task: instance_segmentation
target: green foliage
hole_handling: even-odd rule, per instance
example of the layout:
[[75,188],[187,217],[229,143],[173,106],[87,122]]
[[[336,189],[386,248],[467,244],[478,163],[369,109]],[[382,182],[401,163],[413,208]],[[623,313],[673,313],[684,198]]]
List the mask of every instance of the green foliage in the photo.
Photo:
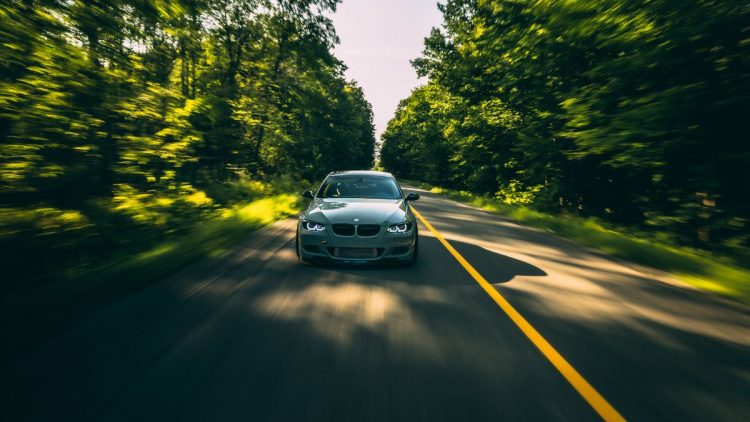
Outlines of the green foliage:
[[374,140],[371,108],[360,88],[343,77],[344,66],[330,53],[337,39],[329,17],[338,0],[138,0],[46,1],[1,2],[0,8],[0,244],[4,252],[0,262],[6,269],[4,292],[28,289],[59,277],[60,273],[79,274],[115,257],[136,254],[192,231],[198,222],[216,217],[246,202],[294,188],[289,181],[320,177],[345,163],[350,168],[368,168],[373,164]]
[[558,215],[541,212],[525,206],[499,201],[494,197],[477,195],[470,192],[443,188],[412,182],[433,192],[512,219],[525,225],[542,229],[575,241],[580,244],[635,263],[647,265],[673,274],[680,280],[696,287],[727,296],[750,305],[750,269],[746,266],[740,266],[730,260],[703,251],[672,245],[646,233],[634,233],[630,230],[614,226],[593,217],[582,217],[568,214]]
[[750,110],[750,41],[747,34],[750,8],[738,1],[635,0],[623,3],[604,0],[572,1],[450,0],[440,7],[444,15],[444,29],[435,29],[425,41],[424,54],[413,62],[418,73],[430,80],[402,102],[384,134],[381,156],[382,165],[396,174],[475,193],[493,195],[504,202],[522,202],[541,210],[595,217],[655,234],[673,242],[744,258],[750,246],[750,148],[742,119]]
[[[181,221],[180,234],[146,226],[126,226],[121,223],[93,230],[86,218],[77,213],[52,210],[35,210],[36,215],[13,216],[13,221],[27,220],[51,240],[47,240],[48,250],[37,238],[28,254],[18,254],[18,249],[26,246],[15,241],[12,249],[0,238],[4,250],[23,261],[3,263],[6,276],[0,310],[4,330],[15,340],[3,352],[4,357],[18,355],[99,306],[113,299],[141,289],[198,260],[217,258],[236,248],[236,244],[251,231],[276,220],[298,213],[302,204],[301,197],[296,191],[290,192],[291,180],[281,179],[270,183],[242,181],[230,191],[249,193],[239,204],[222,207],[210,206],[212,201],[201,192],[188,196],[179,214]],[[127,239],[131,244],[129,248],[109,246],[109,250],[101,250],[92,237]],[[53,269],[58,269],[42,283],[37,278],[20,286],[13,270],[20,267],[27,279],[29,273],[47,277]],[[49,261],[57,262],[61,254],[74,261],[76,265],[51,266]],[[163,215],[165,204],[156,204],[146,212]],[[202,206],[205,211],[190,218],[186,209]],[[125,212],[137,217],[142,214],[131,208]],[[138,198],[140,204],[152,202],[152,198]],[[0,218],[7,222],[5,210],[0,210]],[[83,236],[74,230],[84,231],[89,236]]]

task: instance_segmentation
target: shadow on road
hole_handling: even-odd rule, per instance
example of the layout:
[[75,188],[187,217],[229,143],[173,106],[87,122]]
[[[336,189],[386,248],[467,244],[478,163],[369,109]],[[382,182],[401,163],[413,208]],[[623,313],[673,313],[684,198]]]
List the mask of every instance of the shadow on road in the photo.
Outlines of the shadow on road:
[[[7,379],[5,397],[9,420],[516,420],[598,420],[592,410],[433,236],[421,236],[419,263],[409,268],[314,266],[300,264],[294,254],[292,225],[263,241],[251,239],[234,254],[192,267],[170,279],[106,305],[43,349],[1,369]],[[718,337],[720,331],[745,332],[746,317],[720,312],[710,303],[689,300],[693,297],[609,267],[587,268],[573,256],[567,271],[581,271],[598,282],[584,290],[549,260],[545,271],[531,264],[471,244],[449,241],[490,283],[504,283],[497,288],[573,366],[626,416],[635,420],[711,420],[747,420],[748,350],[743,340]]]
[[[400,281],[415,284],[438,285],[468,285],[475,286],[476,282],[470,278],[438,240],[431,236],[421,235],[420,240],[420,257],[417,263],[410,267],[391,264],[367,265],[316,264],[319,268],[323,268],[344,274],[365,275],[391,281]],[[450,244],[481,274],[492,284],[511,282],[516,276],[547,276],[545,272],[539,268],[523,261],[490,251],[482,247],[460,241],[450,240]],[[455,264],[452,271],[444,273],[444,277],[432,278],[425,278],[421,276],[425,268],[437,264],[444,265],[449,264]],[[457,273],[462,276],[456,278]]]

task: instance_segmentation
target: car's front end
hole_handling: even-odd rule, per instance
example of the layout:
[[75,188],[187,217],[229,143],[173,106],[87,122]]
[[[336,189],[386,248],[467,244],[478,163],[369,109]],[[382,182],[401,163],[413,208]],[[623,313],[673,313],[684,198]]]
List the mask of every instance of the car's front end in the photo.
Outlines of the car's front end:
[[381,224],[362,222],[349,222],[323,223],[309,219],[299,219],[299,249],[300,257],[306,261],[321,260],[319,259],[361,264],[384,260],[407,262],[413,259],[417,242],[417,226],[415,221],[404,221],[396,223]]
[[397,197],[384,199],[374,198],[349,198],[333,197],[327,198],[320,195],[313,197],[309,206],[301,216],[298,223],[296,245],[298,255],[303,261],[310,262],[322,260],[354,264],[363,264],[387,261],[410,263],[416,259],[418,247],[418,227],[414,216],[409,207],[408,201],[398,189]]

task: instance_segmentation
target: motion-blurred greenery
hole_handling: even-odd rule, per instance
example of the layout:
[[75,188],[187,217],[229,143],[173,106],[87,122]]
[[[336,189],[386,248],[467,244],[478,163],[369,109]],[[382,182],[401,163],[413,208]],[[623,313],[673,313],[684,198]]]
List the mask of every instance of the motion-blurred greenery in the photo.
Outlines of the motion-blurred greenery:
[[[294,212],[298,195],[289,195],[305,185],[288,178],[280,178],[268,183],[255,182],[245,178],[233,181],[220,183],[205,191],[194,189],[173,194],[141,193],[130,190],[121,191],[109,201],[94,201],[77,209],[41,208],[3,208],[0,215],[3,231],[0,235],[0,243],[4,252],[1,260],[5,273],[10,275],[3,284],[5,295],[33,290],[50,283],[74,279],[92,273],[101,275],[125,261],[131,264],[151,261],[158,256],[173,255],[173,249],[179,249],[187,257],[204,255],[209,248],[226,246],[227,241],[246,234],[252,229]],[[174,267],[175,259],[165,260],[161,264]]]
[[[369,168],[373,162],[374,136],[371,108],[359,86],[343,77],[344,65],[331,53],[337,38],[329,17],[339,0],[96,0],[78,1],[32,0],[0,3],[0,264],[4,270],[0,292],[4,299],[117,266],[121,262],[151,262],[158,256],[171,254],[175,263],[192,254],[173,255],[185,245],[197,245],[200,251],[281,214],[295,201],[282,195],[308,184],[295,181],[316,179],[345,163],[354,168]],[[268,217],[262,216],[262,203],[268,205]],[[256,202],[264,198],[275,198],[268,203]],[[242,208],[252,201],[255,208]]]
[[552,214],[539,211],[520,204],[509,204],[489,195],[478,195],[470,192],[439,187],[416,181],[409,181],[408,183],[452,199],[504,216],[528,226],[544,229],[583,245],[629,261],[671,273],[684,282],[702,289],[718,293],[750,305],[750,266],[741,264],[729,258],[715,255],[702,250],[688,248],[664,242],[654,237],[652,233],[644,232],[639,233],[627,228],[618,227],[594,217],[583,217],[572,214]]
[[[15,221],[17,233],[2,237],[4,271],[9,271],[3,285],[3,299],[0,303],[1,329],[12,340],[0,355],[15,356],[102,305],[145,287],[194,262],[221,256],[254,229],[299,212],[302,198],[296,190],[307,185],[286,177],[263,183],[242,179],[217,185],[215,190],[235,200],[221,205],[202,190],[172,198],[141,194],[127,196],[128,207],[119,208],[123,215],[117,216],[108,205],[103,209],[87,209],[82,212],[49,209],[17,214],[11,219],[4,217],[4,227]],[[98,214],[105,217],[93,222],[85,216]]]
[[547,213],[593,217],[662,242],[706,251],[750,263],[750,151],[746,119],[750,114],[750,6],[744,1],[681,0],[583,1],[532,0],[449,0],[441,6],[445,25],[426,38],[423,55],[412,62],[419,74],[430,79],[400,103],[382,138],[381,165],[399,176],[490,197],[505,204],[518,204]]
[[343,77],[345,66],[331,53],[337,38],[329,17],[339,0],[26,0],[0,3],[0,266],[3,272],[0,287],[1,330],[12,342],[2,352],[17,353],[98,306],[161,279],[190,262],[218,254],[261,225],[296,212],[299,193],[313,180],[345,164],[354,168],[368,168],[372,165],[375,142],[371,108],[359,86]]

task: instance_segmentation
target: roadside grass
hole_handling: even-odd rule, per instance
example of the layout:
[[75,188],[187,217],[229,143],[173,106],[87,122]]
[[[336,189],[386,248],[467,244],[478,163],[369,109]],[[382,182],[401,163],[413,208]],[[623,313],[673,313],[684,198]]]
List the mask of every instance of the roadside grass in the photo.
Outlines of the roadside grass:
[[732,262],[727,258],[714,256],[706,252],[693,250],[648,239],[644,236],[638,236],[624,233],[622,229],[608,228],[595,219],[566,215],[555,215],[541,212],[522,206],[504,204],[492,198],[473,194],[469,192],[442,188],[415,181],[404,181],[407,183],[460,202],[509,218],[525,225],[546,230],[585,246],[593,248],[619,258],[671,273],[679,280],[695,287],[720,294],[750,305],[750,270]]
[[300,204],[299,195],[289,194],[278,194],[270,197],[256,200],[247,204],[223,210],[218,216],[195,224],[192,230],[183,236],[160,243],[143,252],[133,255],[125,255],[99,266],[89,268],[82,272],[70,270],[61,281],[49,287],[56,290],[55,294],[78,289],[71,289],[70,281],[91,287],[97,284],[107,284],[116,279],[126,281],[132,285],[144,285],[163,278],[192,262],[206,258],[217,258],[229,251],[235,244],[254,230],[298,212]]
[[[222,256],[241,240],[254,230],[298,212],[302,204],[300,194],[271,192],[290,192],[289,187],[274,187],[258,194],[266,196],[229,206],[216,207],[190,220],[190,225],[175,236],[162,233],[164,240],[145,239],[140,251],[134,253],[132,248],[113,252],[106,255],[106,260],[93,254],[88,265],[71,267],[48,274],[43,281],[29,282],[28,287],[5,292],[0,309],[0,327],[10,341],[0,354],[10,357],[17,356],[35,345],[48,339],[62,328],[69,326],[96,308],[161,280],[194,262]],[[46,250],[34,259],[43,261]]]

